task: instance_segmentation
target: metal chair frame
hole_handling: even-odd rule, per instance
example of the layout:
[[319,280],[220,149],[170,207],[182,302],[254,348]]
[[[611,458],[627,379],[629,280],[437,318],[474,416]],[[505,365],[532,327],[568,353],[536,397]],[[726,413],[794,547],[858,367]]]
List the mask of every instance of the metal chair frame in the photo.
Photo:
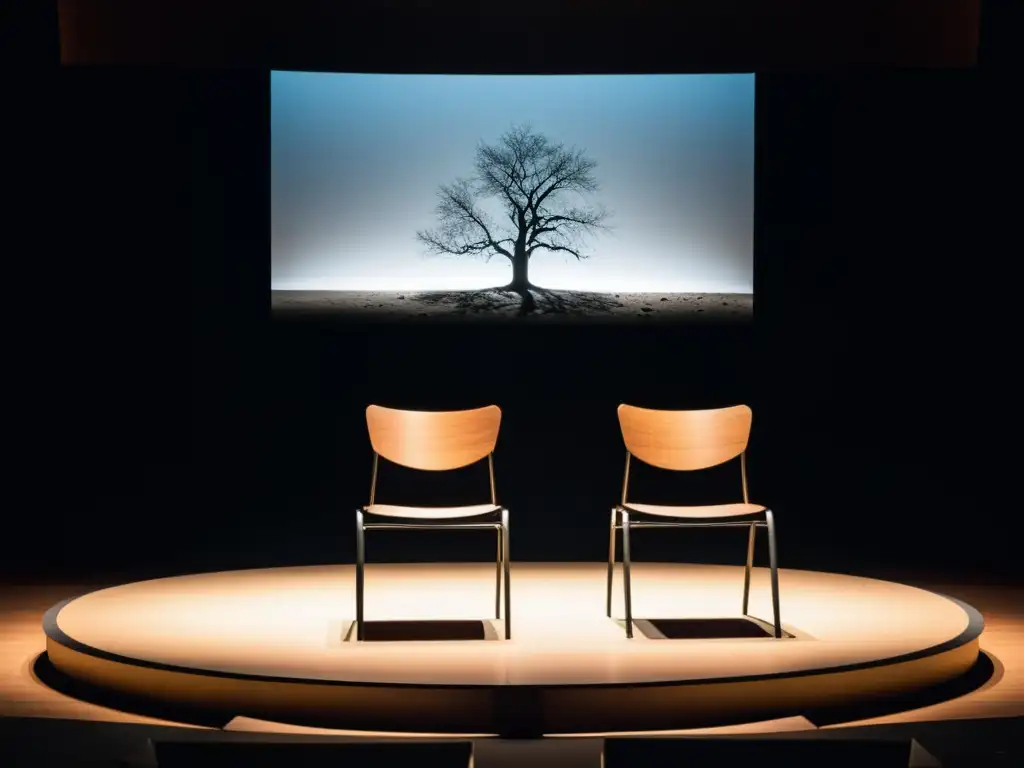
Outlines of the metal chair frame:
[[380,454],[374,452],[369,504],[356,510],[356,640],[364,641],[365,567],[365,533],[369,530],[495,530],[497,535],[495,609],[495,619],[501,619],[502,585],[504,580],[504,635],[506,640],[511,639],[509,532],[509,510],[497,504],[493,452],[487,455],[489,472],[491,504],[498,509],[468,518],[445,518],[394,523],[372,521],[402,519],[388,516],[375,515],[368,510],[375,502]]
[[[629,507],[627,499],[630,475],[631,453],[627,450],[621,503],[612,508],[610,527],[606,611],[608,617],[612,618],[612,593],[616,555],[616,531],[622,531],[622,555],[626,634],[628,639],[633,637],[633,624],[631,590],[631,531],[636,529],[657,528],[686,528],[745,527],[749,529],[742,604],[742,615],[748,616],[750,581],[753,564],[757,528],[764,527],[768,531],[770,574],[774,623],[773,634],[776,639],[782,637],[779,601],[776,535],[773,512],[766,506],[763,511],[744,516],[743,520],[730,520],[726,522],[683,522],[676,518],[670,518],[673,522],[664,522],[665,518],[644,513]],[[744,503],[749,503],[747,482],[746,449],[740,455],[742,489]],[[763,516],[763,520],[756,519]]]

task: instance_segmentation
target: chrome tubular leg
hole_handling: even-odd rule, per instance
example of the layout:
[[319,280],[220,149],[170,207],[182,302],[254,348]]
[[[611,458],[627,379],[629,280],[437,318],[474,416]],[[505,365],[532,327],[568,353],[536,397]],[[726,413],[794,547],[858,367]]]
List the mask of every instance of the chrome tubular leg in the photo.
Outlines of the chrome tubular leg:
[[503,529],[500,525],[496,527],[497,537],[496,567],[495,598],[495,619],[501,619],[501,592],[502,572],[503,550]]
[[509,513],[507,509],[502,509],[501,514],[502,538],[502,561],[504,574],[505,630],[505,640],[511,640],[511,605],[510,572],[509,527]]
[[630,565],[631,561],[630,538],[630,522],[629,513],[624,510],[621,513],[622,527],[624,592],[626,633],[628,638],[633,638],[633,631],[631,597],[631,580]]
[[606,613],[609,618],[612,616],[612,602],[613,580],[615,558],[616,540],[616,517],[617,509],[613,508],[611,512],[611,520],[609,534],[609,549],[607,575]]
[[748,545],[744,581],[742,608],[742,615],[749,615],[748,607],[749,603],[749,594],[752,568],[753,564],[755,548],[756,533],[757,527],[755,523],[751,523],[748,538]]
[[779,590],[778,585],[777,556],[776,534],[772,510],[765,510],[769,543],[769,552],[774,628],[774,638],[781,638],[782,634],[780,618]]
[[364,513],[359,509],[356,513],[356,639],[361,642],[364,638],[364,581],[365,559],[365,542]]

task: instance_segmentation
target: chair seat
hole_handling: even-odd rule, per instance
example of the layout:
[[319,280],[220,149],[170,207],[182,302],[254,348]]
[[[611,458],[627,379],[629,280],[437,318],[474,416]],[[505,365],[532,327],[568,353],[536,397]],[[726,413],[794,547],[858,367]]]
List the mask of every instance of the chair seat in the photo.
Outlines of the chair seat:
[[739,503],[701,506],[671,506],[635,503],[630,503],[621,507],[628,512],[632,512],[663,517],[705,519],[735,517],[752,515],[765,512],[765,506],[747,503]]
[[486,504],[451,507],[422,507],[375,504],[364,508],[367,513],[380,516],[413,519],[424,519],[439,520],[472,517],[500,511],[500,507],[490,504]]

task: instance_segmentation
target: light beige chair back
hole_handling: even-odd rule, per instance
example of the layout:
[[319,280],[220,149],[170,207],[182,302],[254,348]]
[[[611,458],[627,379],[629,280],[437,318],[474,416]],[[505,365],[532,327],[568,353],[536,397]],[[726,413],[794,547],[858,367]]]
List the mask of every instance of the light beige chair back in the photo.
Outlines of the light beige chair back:
[[747,447],[752,421],[752,410],[745,405],[703,410],[653,410],[622,404],[617,410],[624,443],[629,453],[647,464],[663,469],[674,470],[697,470],[716,466],[743,454]]
[[489,456],[494,451],[500,427],[501,409],[493,405],[469,410],[434,412],[399,410],[372,405],[367,408],[366,417],[371,445],[376,454],[396,464],[419,470],[444,471],[465,467]]

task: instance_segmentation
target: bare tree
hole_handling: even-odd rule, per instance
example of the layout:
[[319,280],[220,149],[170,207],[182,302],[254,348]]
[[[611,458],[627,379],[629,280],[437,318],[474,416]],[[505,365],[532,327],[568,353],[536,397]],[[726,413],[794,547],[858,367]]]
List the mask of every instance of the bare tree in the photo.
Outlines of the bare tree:
[[[605,222],[609,214],[604,208],[585,205],[582,197],[599,189],[593,172],[597,164],[580,150],[556,143],[526,127],[516,127],[504,134],[495,146],[481,144],[476,151],[475,176],[439,187],[437,210],[440,223],[436,229],[418,232],[417,237],[433,253],[455,255],[477,255],[489,260],[495,256],[507,257],[512,267],[512,281],[505,287],[522,295],[521,311],[525,313],[536,309],[529,279],[529,261],[540,250],[568,253],[580,261],[587,257],[582,247],[585,236],[598,228],[607,228]],[[482,198],[497,198],[508,221],[495,222],[478,204]]]

